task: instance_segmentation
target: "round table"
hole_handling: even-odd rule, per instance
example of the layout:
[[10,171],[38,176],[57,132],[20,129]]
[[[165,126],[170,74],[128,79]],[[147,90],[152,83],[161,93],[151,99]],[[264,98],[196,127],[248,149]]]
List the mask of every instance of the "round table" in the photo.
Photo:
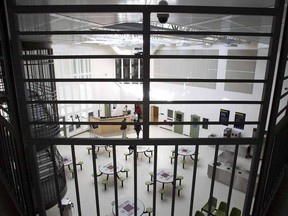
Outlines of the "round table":
[[68,166],[72,164],[73,162],[71,157],[69,156],[64,156],[63,158],[63,162],[64,166]]
[[[134,197],[123,197],[118,200],[118,215],[121,216],[134,216]],[[145,207],[143,203],[143,202],[138,199],[137,200],[137,216],[140,216],[144,213]],[[112,210],[114,215],[116,215],[116,205],[115,203]]]
[[[114,173],[114,167],[112,162],[110,162],[103,164],[99,165],[99,171],[104,174],[111,175],[115,174]],[[117,173],[121,171],[123,169],[123,165],[121,163],[117,163],[117,167],[116,171]]]
[[171,183],[173,182],[173,178],[174,174],[172,170],[170,169],[166,169],[162,168],[157,170],[156,180],[159,182],[163,183],[163,187],[164,187],[164,183]]
[[178,154],[181,155],[186,156],[190,156],[194,154],[194,152],[193,148],[189,147],[180,147],[178,150]]

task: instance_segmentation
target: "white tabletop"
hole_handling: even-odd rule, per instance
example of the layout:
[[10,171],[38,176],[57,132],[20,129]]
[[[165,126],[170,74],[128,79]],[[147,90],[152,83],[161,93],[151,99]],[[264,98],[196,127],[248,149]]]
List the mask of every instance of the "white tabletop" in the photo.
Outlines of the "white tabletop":
[[99,147],[99,148],[108,146],[106,145],[95,145],[95,147]]
[[190,147],[181,147],[178,149],[178,153],[179,155],[188,156],[193,155],[194,151],[194,149]]
[[149,147],[145,146],[137,146],[137,152],[140,153],[145,152],[149,150]]
[[170,169],[158,169],[157,172],[156,180],[163,183],[172,183],[173,181],[173,171]]
[[[109,175],[114,174],[114,167],[112,162],[110,162],[103,164],[99,165],[99,171],[102,173],[107,174]],[[121,163],[117,163],[117,168],[116,172],[118,173],[119,172],[123,169],[123,165]]]
[[[134,216],[134,197],[123,197],[125,198],[120,198],[118,201],[118,215],[121,216]],[[138,199],[137,200],[137,216],[141,216],[143,213],[145,209],[143,202]],[[115,216],[116,212],[116,205],[114,205],[113,208],[113,213]]]
[[64,166],[67,166],[72,164],[73,162],[72,163],[72,158],[69,156],[64,156],[63,159]]

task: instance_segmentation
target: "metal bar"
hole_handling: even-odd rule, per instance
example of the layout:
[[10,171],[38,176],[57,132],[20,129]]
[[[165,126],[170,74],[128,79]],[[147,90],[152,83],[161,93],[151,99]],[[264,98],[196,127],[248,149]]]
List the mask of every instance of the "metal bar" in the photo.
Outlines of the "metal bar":
[[138,215],[137,212],[138,207],[137,206],[138,203],[137,200],[138,195],[137,184],[138,186],[137,181],[137,158],[138,154],[137,151],[137,144],[134,143],[134,147],[133,162],[134,178],[134,216],[137,216]]
[[[124,31],[106,30],[98,30],[92,31],[94,30],[68,31],[65,30],[61,31],[19,31],[18,34],[21,35],[104,35],[102,34],[109,35],[116,35],[114,34],[121,35],[142,35],[144,31],[133,30],[133,29],[129,31],[123,30]],[[214,35],[219,36],[217,35],[226,36],[246,36],[271,37],[273,33],[267,32],[219,32],[198,30],[192,31],[175,31],[171,30],[167,31],[155,31],[151,30],[151,35],[155,35],[153,34],[160,35]]]
[[[287,61],[288,48],[287,47],[288,41],[287,37],[288,33],[288,14],[286,10],[285,24],[283,32],[283,37],[280,51],[279,60],[276,79],[274,92],[273,99],[271,107],[271,112],[270,110],[271,115],[268,127],[268,132],[266,140],[266,146],[264,154],[264,158],[266,158],[266,160],[262,162],[262,165],[257,192],[256,191],[255,207],[252,212],[259,213],[264,206],[264,199],[263,194],[265,193],[265,189],[267,185],[267,179],[269,178],[269,174],[271,167],[271,158],[272,154],[271,148],[273,148],[273,142],[275,135],[275,127],[277,119],[277,115],[279,107],[279,102],[281,98],[281,95],[283,83],[283,77],[285,76],[285,72]],[[279,14],[279,17],[273,22],[278,26],[274,27],[278,32],[281,27],[282,18]],[[278,2],[280,8],[284,5]],[[279,40],[280,36],[279,36],[274,40]]]
[[118,206],[119,206],[118,197],[118,189],[117,176],[116,178],[117,174],[117,164],[116,149],[116,145],[114,145],[116,144],[112,145],[113,153],[112,152],[113,163],[114,179],[114,187],[115,203],[115,215],[117,216],[119,215],[119,211]]
[[[150,101],[150,104],[190,104],[188,105],[195,104],[262,104],[265,102],[263,101],[238,101],[240,100],[229,101],[205,100],[207,101],[196,100],[190,101],[186,100],[178,101],[166,101],[162,100],[164,101]],[[33,101],[27,101],[27,104],[48,104],[46,103],[53,104],[101,104],[100,100],[89,100],[83,101],[85,100],[70,100],[46,101],[40,101],[37,100]],[[118,104],[130,104],[137,103],[137,101],[127,101],[121,100],[123,101],[117,101],[117,103]],[[102,101],[102,104],[107,104],[111,103],[116,102],[115,100],[104,100],[106,101]],[[142,111],[145,113],[145,110]]]
[[217,144],[215,147],[214,160],[213,165],[213,169],[211,179],[210,191],[208,203],[209,207],[208,205],[208,216],[210,216],[212,212],[211,213],[212,199],[214,191],[214,187],[216,174],[216,167],[218,156],[219,147]]
[[[144,55],[144,50],[145,44],[144,42],[143,51],[143,55],[138,56],[132,55],[72,55],[49,55],[51,56],[45,55],[23,55],[22,58],[24,60],[38,60],[59,59],[121,59],[125,58],[132,59],[140,59],[145,58]],[[151,59],[218,59],[239,60],[268,60],[272,57],[268,56],[242,56],[214,55],[152,55],[148,54]],[[150,42],[150,37],[149,40]]]
[[182,13],[193,13],[197,14],[199,13],[216,14],[239,15],[250,15],[255,16],[256,13],[258,17],[259,15],[269,16],[273,16],[277,14],[277,10],[273,8],[267,8],[233,7],[221,7],[189,6],[171,6],[145,5],[113,5],[62,5],[52,6],[46,4],[44,8],[42,5],[38,6],[16,6],[12,9],[14,13],[24,14],[28,14],[32,13],[36,14],[43,13],[68,13],[87,12],[85,13],[106,12],[137,13],[141,13],[144,11],[151,13],[154,12],[159,12]]
[[[213,82],[222,83],[265,83],[268,81],[264,79],[208,79],[182,78],[174,78],[176,79],[169,78],[150,78],[150,83],[157,82],[171,82],[175,83],[179,82],[183,82],[187,83],[192,82],[206,82],[208,83]],[[136,83],[134,82],[142,83],[144,79],[115,79],[113,78],[109,79],[89,78],[55,78],[53,79],[23,79],[24,82],[37,82],[35,83],[42,82],[93,82],[121,82],[119,83],[127,82],[131,82]]]
[[55,159],[55,150],[53,145],[50,145],[50,149],[53,166],[54,178],[54,179],[56,187],[57,200],[59,208],[60,214],[60,216],[63,216],[63,209],[64,211],[62,204],[60,194],[59,186],[58,175],[58,171]]
[[136,141],[138,145],[154,145],[156,144],[160,146],[167,145],[175,145],[175,143],[179,142],[183,145],[191,145],[191,142],[194,142],[200,145],[207,145],[207,143],[212,143],[216,145],[222,145],[220,144],[231,145],[237,144],[241,145],[250,144],[255,144],[255,145],[259,144],[259,140],[256,138],[235,138],[231,139],[223,138],[174,138],[167,139],[163,138],[149,138],[148,140],[138,139],[127,139],[123,144],[123,140],[119,139],[107,138],[108,139],[103,138],[95,139],[75,138],[71,139],[55,138],[47,138],[43,139],[39,138],[31,139],[31,143],[38,146],[48,145],[52,143],[56,145],[63,145],[67,144],[72,145],[94,145],[92,144],[98,145],[102,144],[115,145],[127,145],[134,144]]
[[173,176],[173,180],[172,193],[172,197],[171,212],[171,216],[174,216],[175,214],[175,198],[176,192],[175,194],[176,184],[177,171],[178,159],[178,151],[179,147],[176,143],[175,147],[175,151],[174,155],[175,155],[174,159]]
[[[282,21],[285,2],[284,1],[276,0],[275,5],[276,10],[277,14],[273,19],[273,23],[272,27],[273,37],[270,41],[268,54],[272,58],[267,62],[266,71],[266,77],[268,82],[263,91],[263,99],[264,103],[260,111],[259,117],[260,121],[267,118],[267,114],[268,114],[273,82],[274,77],[274,73],[270,73],[275,69],[276,65],[278,49],[279,42],[281,31],[281,27]],[[248,180],[247,191],[254,191],[254,189],[256,182],[257,175],[262,146],[258,145],[254,154],[252,160],[250,175]],[[253,193],[247,193],[245,199],[244,204],[243,215],[249,215],[251,210],[252,203],[253,197]],[[268,146],[273,144],[271,142],[273,134],[273,128],[276,123],[270,120],[267,137],[268,142]],[[258,129],[259,137],[259,142],[263,144],[263,139],[265,131],[265,124],[259,126],[259,131]],[[254,212],[260,212],[261,201],[256,200],[254,204]],[[269,161],[263,161],[262,166],[268,168],[265,164]],[[275,119],[274,115],[277,113],[271,113],[271,119]],[[259,181],[262,181],[263,175],[261,176]],[[270,132],[272,132],[272,136],[269,135]]]
[[157,174],[158,158],[158,145],[156,144],[154,144],[154,156],[153,173],[153,215],[156,215],[157,209],[156,195],[157,185],[156,186],[157,182]]
[[199,153],[199,146],[200,145],[196,144],[195,152],[195,156],[193,171],[192,185],[191,190],[190,209],[189,207],[189,216],[192,216],[193,212],[194,199],[195,195],[196,178],[197,174],[198,155]]
[[93,168],[94,180],[95,194],[96,210],[96,215],[99,216],[100,216],[100,211],[99,194],[98,184],[97,173],[96,156],[95,153],[96,155],[95,151],[96,153],[95,149],[95,145],[91,145],[92,149],[92,162]]
[[227,200],[227,205],[226,214],[227,216],[229,215],[229,211],[231,200],[233,188],[234,181],[235,177],[236,167],[238,155],[239,145],[235,145],[235,149],[233,162],[231,175],[230,179],[229,190]]
[[79,189],[78,177],[76,163],[75,146],[73,145],[71,145],[71,149],[73,165],[74,178],[75,184],[75,188],[77,203],[78,215],[80,216],[82,215],[81,210],[81,205]]

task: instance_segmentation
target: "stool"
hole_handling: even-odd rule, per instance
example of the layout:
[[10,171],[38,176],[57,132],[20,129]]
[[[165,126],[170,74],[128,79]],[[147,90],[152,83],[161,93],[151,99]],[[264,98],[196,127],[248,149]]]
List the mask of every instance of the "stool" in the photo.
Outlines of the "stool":
[[178,196],[180,196],[180,192],[183,188],[183,186],[182,185],[178,185],[177,187],[176,185],[176,188],[178,192]]
[[79,161],[76,165],[79,165],[81,170],[82,170],[83,161]]
[[102,180],[102,184],[104,184],[104,189],[106,190],[107,189],[107,185],[109,181],[106,179],[104,180]]
[[151,158],[154,156],[151,155],[146,156],[148,157],[149,161],[150,164]]
[[108,152],[109,158],[110,156],[112,151],[111,148],[107,148],[106,151]]
[[132,155],[129,153],[124,153],[126,162],[127,160],[128,155]]
[[74,178],[74,171],[75,170],[71,169],[69,171],[71,174],[72,178]]
[[168,156],[170,157],[171,163],[172,164],[173,163],[173,159],[176,157],[173,155]]
[[149,175],[151,176],[151,182],[153,180],[154,172],[152,171],[150,173],[149,171]]
[[123,168],[125,169],[121,172],[125,172],[126,174],[127,179],[128,177],[128,172],[131,170],[128,168]]
[[123,183],[126,178],[124,177],[119,177],[119,179],[121,182],[121,187],[123,187]]
[[183,170],[184,168],[184,167],[187,161],[185,160],[183,160],[181,161],[183,165]]
[[113,207],[115,205],[115,201],[112,201],[111,204]]
[[149,193],[149,186],[154,184],[153,183],[152,181],[146,181],[145,183],[147,186],[147,190]]
[[152,215],[150,214],[153,213],[153,208],[151,207],[147,207],[145,212],[148,213],[148,216]]
[[177,175],[176,180],[179,180],[179,185],[181,185],[181,182],[184,178],[184,176],[178,176]]
[[89,155],[90,153],[90,152],[92,149],[92,147],[87,147],[88,153]]
[[159,191],[161,195],[161,200],[163,200],[163,196],[165,192],[165,190],[164,189],[160,189]]

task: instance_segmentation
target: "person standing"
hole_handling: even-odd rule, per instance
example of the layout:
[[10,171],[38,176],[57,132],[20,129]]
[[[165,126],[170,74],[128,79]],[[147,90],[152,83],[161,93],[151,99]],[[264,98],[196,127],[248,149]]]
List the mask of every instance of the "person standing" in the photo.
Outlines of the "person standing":
[[138,119],[136,124],[134,125],[134,129],[137,135],[137,138],[139,138],[139,134],[142,129],[140,122],[139,124],[139,119]]
[[126,136],[126,131],[127,127],[126,123],[126,119],[125,117],[122,121],[120,128],[120,129],[122,133],[122,139],[128,138]]
[[137,103],[135,106],[135,111],[138,117],[138,119],[139,121],[142,117],[142,112],[141,108]]

